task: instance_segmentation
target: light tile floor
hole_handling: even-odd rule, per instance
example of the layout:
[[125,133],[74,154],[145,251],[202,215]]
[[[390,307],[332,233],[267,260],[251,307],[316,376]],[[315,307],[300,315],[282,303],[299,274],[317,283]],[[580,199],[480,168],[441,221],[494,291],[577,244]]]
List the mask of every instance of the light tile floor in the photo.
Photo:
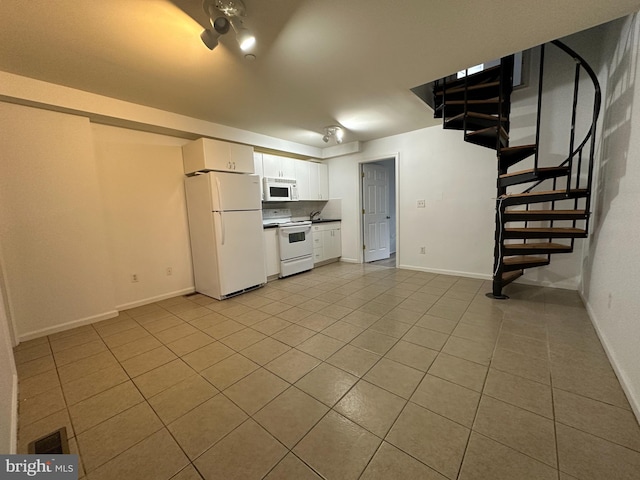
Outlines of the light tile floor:
[[19,450],[25,452],[28,441],[66,425],[72,451],[80,454],[83,475],[90,479],[333,479],[588,480],[640,478],[640,429],[576,292],[510,285],[510,301],[495,301],[484,297],[490,286],[484,281],[377,266],[335,263],[291,278],[272,282],[262,289],[222,302],[200,295],[173,298],[123,312],[117,318],[23,343],[14,350],[19,372]]

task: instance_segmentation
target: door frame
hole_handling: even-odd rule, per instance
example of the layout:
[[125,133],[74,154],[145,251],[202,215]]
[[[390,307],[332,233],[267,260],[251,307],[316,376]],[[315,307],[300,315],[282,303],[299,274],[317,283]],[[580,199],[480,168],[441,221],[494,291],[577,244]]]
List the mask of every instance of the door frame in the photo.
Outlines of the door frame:
[[358,162],[358,180],[359,202],[358,206],[359,240],[358,257],[359,263],[364,264],[364,251],[360,246],[364,245],[364,215],[361,213],[364,207],[364,197],[362,177],[363,169],[363,164],[370,163],[374,163],[386,160],[393,160],[394,166],[395,208],[393,210],[393,215],[395,216],[396,254],[395,258],[396,268],[398,267],[400,255],[400,244],[399,233],[400,229],[399,206],[399,153],[393,153],[391,154],[378,156]]

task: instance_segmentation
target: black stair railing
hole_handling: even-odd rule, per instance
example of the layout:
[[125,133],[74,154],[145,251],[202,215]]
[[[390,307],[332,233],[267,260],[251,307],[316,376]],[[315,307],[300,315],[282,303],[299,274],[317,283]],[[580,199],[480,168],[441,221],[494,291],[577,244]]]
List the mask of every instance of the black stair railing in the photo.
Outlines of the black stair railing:
[[[573,198],[574,210],[578,209],[580,198],[584,198],[585,222],[585,232],[589,229],[591,194],[595,156],[595,138],[597,123],[601,105],[601,91],[596,74],[586,61],[578,54],[562,42],[556,40],[551,43],[571,57],[575,63],[574,84],[569,141],[569,152],[567,158],[557,167],[565,167],[567,171],[564,198],[568,199]],[[502,294],[502,288],[514,278],[503,279],[504,265],[504,237],[505,223],[503,219],[507,206],[502,201],[508,197],[506,190],[498,185],[498,198],[496,206],[496,246],[494,254],[493,288],[489,296],[493,298],[508,298]],[[593,84],[594,93],[591,123],[585,136],[576,148],[575,146],[577,108],[579,103],[580,83],[580,75],[584,70]],[[538,98],[536,125],[534,165],[533,171],[536,176],[539,171],[539,157],[540,131],[545,55],[545,46],[541,45],[539,75]],[[521,193],[535,193],[537,187],[546,182],[549,178],[541,178]],[[581,189],[581,179],[585,155],[588,159],[586,169],[587,185]],[[552,181],[552,190],[557,193],[558,177],[554,177]],[[554,197],[551,201],[551,210],[556,209],[556,201],[563,199]],[[542,201],[539,199],[526,204],[525,210],[529,210],[530,203],[536,203]],[[498,162],[500,175],[500,151],[498,147]],[[571,251],[573,248],[575,239],[571,237]],[[555,226],[552,218],[549,222],[549,227]],[[575,228],[577,220],[574,218],[571,225]],[[552,238],[548,238],[548,243],[552,243]],[[546,259],[550,260],[549,252]],[[529,223],[525,222],[525,229]]]

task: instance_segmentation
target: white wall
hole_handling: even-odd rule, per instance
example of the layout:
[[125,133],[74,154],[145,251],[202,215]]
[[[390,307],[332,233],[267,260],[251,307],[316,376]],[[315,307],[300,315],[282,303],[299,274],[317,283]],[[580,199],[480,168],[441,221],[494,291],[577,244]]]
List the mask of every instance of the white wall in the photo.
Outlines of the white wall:
[[637,318],[640,307],[640,275],[640,249],[637,244],[640,233],[640,86],[640,18],[636,15],[608,25],[602,53],[603,62],[600,74],[604,84],[603,98],[605,111],[602,120],[602,132],[592,235],[585,250],[583,280],[581,291],[591,317],[638,418],[640,418],[640,325]]
[[[0,454],[12,454],[16,452],[17,418],[17,376],[15,363],[12,348],[12,343],[7,313],[5,309],[5,299],[2,285],[0,282]],[[2,271],[0,267],[0,276],[2,275]]]
[[[114,127],[90,124],[88,118],[0,102],[0,140],[3,146],[2,176],[0,180],[0,247],[4,268],[7,296],[18,338],[22,341],[116,315],[119,310],[194,291],[184,188],[181,146],[188,140]],[[133,273],[138,275],[138,283],[130,282]]]
[[[331,198],[342,198],[343,220],[342,224],[343,260],[358,261],[362,260],[360,213],[359,162],[381,159],[398,155],[398,219],[397,260],[400,267],[489,278],[491,274],[493,249],[496,163],[495,151],[466,143],[462,139],[462,132],[445,130],[440,127],[428,128],[364,143],[362,153],[328,160],[331,191]],[[419,199],[426,199],[426,208],[418,209],[415,202]],[[420,246],[426,246],[427,255],[419,254]]]
[[0,246],[8,299],[17,335],[22,340],[114,315],[113,285],[108,262],[102,203],[96,169],[90,124],[86,118],[4,103],[0,103],[0,143],[2,147],[2,174],[0,178]]
[[[187,140],[167,136],[93,124],[92,131],[96,154],[98,178],[103,198],[109,251],[111,259],[110,270],[114,283],[115,306],[118,310],[193,291],[193,278],[184,187],[184,178],[181,147]],[[138,283],[131,283],[131,276],[134,272],[138,278]],[[171,268],[172,275],[167,275],[167,268]]]

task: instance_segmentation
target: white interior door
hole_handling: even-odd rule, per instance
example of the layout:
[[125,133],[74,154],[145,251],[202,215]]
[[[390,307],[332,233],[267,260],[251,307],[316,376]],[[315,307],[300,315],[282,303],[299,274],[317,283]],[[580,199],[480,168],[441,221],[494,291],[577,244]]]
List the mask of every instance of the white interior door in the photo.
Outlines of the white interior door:
[[363,174],[362,178],[363,184],[362,189],[363,195],[364,255],[364,261],[369,262],[389,258],[390,254],[390,237],[389,226],[390,222],[389,203],[389,178],[387,168],[381,165],[365,163],[362,167]]

